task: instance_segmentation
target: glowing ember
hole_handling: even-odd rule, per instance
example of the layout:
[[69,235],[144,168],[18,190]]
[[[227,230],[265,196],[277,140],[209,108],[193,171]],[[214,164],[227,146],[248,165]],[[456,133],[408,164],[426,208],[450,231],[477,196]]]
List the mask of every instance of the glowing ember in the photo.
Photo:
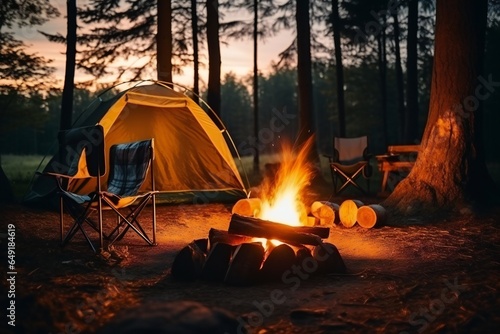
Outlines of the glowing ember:
[[311,136],[295,156],[290,145],[283,145],[280,166],[276,174],[274,179],[265,179],[263,184],[261,197],[262,205],[258,218],[294,226],[306,225],[307,219],[307,213],[302,200],[303,192],[304,188],[308,185],[313,173],[312,165],[308,161],[308,156],[313,140]]

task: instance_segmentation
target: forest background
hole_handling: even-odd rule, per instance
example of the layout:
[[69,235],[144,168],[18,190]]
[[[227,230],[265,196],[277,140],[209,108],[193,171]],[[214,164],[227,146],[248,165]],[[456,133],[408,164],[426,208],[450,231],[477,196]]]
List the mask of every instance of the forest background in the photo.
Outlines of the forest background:
[[[388,144],[418,143],[425,125],[428,110],[433,58],[435,4],[432,0],[389,1],[345,0],[341,1],[312,1],[310,6],[313,99],[314,103],[310,111],[313,115],[318,150],[320,154],[331,154],[333,136],[348,136],[369,135],[370,151],[375,154],[385,152]],[[252,64],[248,63],[248,74],[227,71],[221,78],[220,105],[217,109],[242,156],[252,155],[258,147],[260,154],[276,152],[283,137],[293,140],[298,137],[299,125],[297,83],[296,27],[294,23],[293,1],[218,1],[220,43],[229,46],[247,41],[248,53],[252,52],[254,8],[258,8],[259,43],[272,41],[273,36],[289,33],[290,43],[284,50],[276,50],[276,56],[267,67],[258,69],[258,99],[254,99]],[[156,49],[152,47],[156,32],[157,2],[146,1],[81,1],[78,10],[78,50],[76,64],[80,75],[75,77],[72,119],[76,119],[102,89],[130,79],[155,79]],[[36,56],[40,70],[30,67],[13,79],[0,79],[0,155],[51,154],[57,149],[55,138],[60,125],[61,113],[62,83],[43,51],[39,49]],[[174,79],[182,77],[182,84],[207,98],[207,78],[201,77],[186,81],[186,73],[191,74],[195,59],[199,62],[200,73],[205,74],[208,66],[206,23],[207,1],[172,1],[172,60]],[[500,13],[498,1],[489,0],[484,69],[485,77],[495,83],[500,76],[500,64],[497,57],[500,53]],[[487,162],[500,162],[497,126],[500,122],[500,89],[493,85],[487,99],[483,99],[484,117],[483,132]],[[267,128],[277,112],[290,114],[289,123],[281,133],[270,136],[262,130]],[[23,50],[27,46],[20,38],[20,44],[2,43],[2,72],[15,65],[8,63],[8,53]],[[416,51],[417,86],[414,90],[410,85],[408,69],[409,55]],[[63,15],[56,8],[40,7],[38,11],[44,20],[60,20]],[[16,23],[0,25],[2,39],[16,35]],[[65,43],[65,32],[42,32],[53,43]],[[413,3],[417,3],[417,39],[410,36]],[[343,105],[339,105],[339,70],[343,77]],[[339,47],[335,48],[334,29],[340,38]],[[414,131],[408,134],[408,124],[412,119]],[[253,126],[258,112],[258,132]],[[192,25],[195,12],[197,16],[197,28]],[[410,97],[410,90],[417,92],[417,99]],[[417,117],[408,116],[412,109],[417,111]],[[341,58],[336,57],[336,50],[342,50]],[[335,5],[338,10],[336,21],[334,12]],[[21,73],[24,64],[17,64]]]

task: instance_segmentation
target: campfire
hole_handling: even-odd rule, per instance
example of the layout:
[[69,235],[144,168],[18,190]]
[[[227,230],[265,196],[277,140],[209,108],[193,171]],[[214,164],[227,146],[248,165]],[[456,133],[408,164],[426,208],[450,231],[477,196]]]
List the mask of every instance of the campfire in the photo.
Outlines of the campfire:
[[[263,282],[284,280],[294,271],[302,269],[310,274],[343,273],[347,269],[335,245],[324,240],[328,238],[331,226],[339,224],[342,209],[338,204],[315,200],[308,208],[304,201],[305,190],[314,174],[314,169],[307,159],[312,140],[310,138],[296,155],[290,146],[283,146],[280,163],[268,165],[268,169],[257,196],[240,200],[233,207],[228,229],[222,230],[210,228],[208,238],[195,240],[181,250],[177,255],[172,266],[172,275],[179,280],[187,280],[200,279],[225,283],[233,285],[247,285]],[[352,216],[352,204],[357,209],[363,203],[354,201],[343,210]],[[349,219],[349,227],[353,225]]]

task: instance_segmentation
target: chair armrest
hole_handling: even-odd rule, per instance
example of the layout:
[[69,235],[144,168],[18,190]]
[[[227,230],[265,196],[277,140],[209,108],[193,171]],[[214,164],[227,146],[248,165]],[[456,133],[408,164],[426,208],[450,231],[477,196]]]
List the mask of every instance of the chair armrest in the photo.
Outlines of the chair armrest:
[[62,174],[61,174],[50,172],[41,172],[37,171],[36,170],[35,175],[41,176],[48,177],[55,179],[59,191],[66,191],[63,186],[63,180],[66,180],[72,177]]

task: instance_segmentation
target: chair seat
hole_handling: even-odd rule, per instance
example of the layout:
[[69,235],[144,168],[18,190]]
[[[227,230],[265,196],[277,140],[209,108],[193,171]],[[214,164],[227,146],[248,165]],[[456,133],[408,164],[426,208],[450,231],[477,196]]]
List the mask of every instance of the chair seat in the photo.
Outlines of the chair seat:
[[81,205],[89,202],[92,200],[91,196],[87,195],[82,195],[74,193],[67,191],[62,191],[63,194],[71,200],[75,202],[76,204]]
[[342,171],[346,174],[348,175],[352,175],[358,171],[360,169],[366,166],[368,162],[366,161],[360,161],[358,162],[353,164],[347,165],[342,165],[344,164],[333,162],[335,163],[331,163],[331,167]]

